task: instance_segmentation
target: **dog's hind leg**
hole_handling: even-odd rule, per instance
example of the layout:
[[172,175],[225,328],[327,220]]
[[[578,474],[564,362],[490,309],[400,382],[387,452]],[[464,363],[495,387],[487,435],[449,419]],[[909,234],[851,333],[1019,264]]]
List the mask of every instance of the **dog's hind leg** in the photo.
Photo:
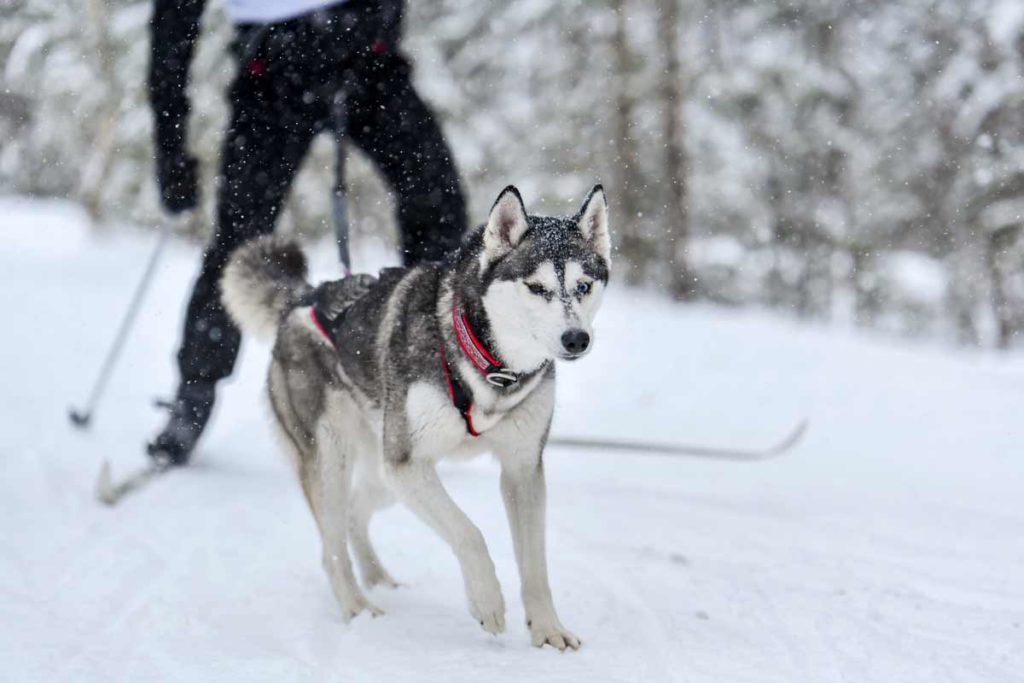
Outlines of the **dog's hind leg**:
[[357,480],[352,490],[352,501],[350,509],[350,542],[364,585],[369,588],[379,585],[394,589],[400,585],[385,569],[374,549],[369,536],[369,523],[375,512],[394,503],[394,497],[378,478],[371,463],[361,463]]
[[376,616],[384,613],[366,598],[357,584],[348,550],[349,511],[351,478],[354,455],[351,442],[326,424],[322,423],[316,432],[317,456],[315,465],[302,480],[321,533],[323,545],[323,564],[329,578],[333,591],[343,610],[343,617],[346,622],[365,610]]
[[[302,488],[321,535],[323,550],[323,565],[346,622],[366,609],[375,615],[383,613],[365,598],[355,579],[348,551],[348,518],[352,472],[357,446],[358,431],[345,418],[353,413],[353,407],[338,393],[310,384],[301,371],[289,375],[275,359],[268,374],[268,391],[271,407],[282,443],[292,456]],[[295,410],[298,405],[315,405],[317,409],[303,412]]]

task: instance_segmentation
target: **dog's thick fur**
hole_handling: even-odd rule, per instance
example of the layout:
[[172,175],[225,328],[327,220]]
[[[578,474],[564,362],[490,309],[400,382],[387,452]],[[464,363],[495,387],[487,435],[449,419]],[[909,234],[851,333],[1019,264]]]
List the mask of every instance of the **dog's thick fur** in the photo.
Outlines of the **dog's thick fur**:
[[[489,633],[504,631],[505,604],[482,533],[448,495],[434,468],[438,459],[492,451],[501,463],[501,490],[509,518],[522,584],[522,597],[533,644],[577,648],[580,642],[559,620],[552,602],[545,557],[545,487],[542,455],[554,407],[554,359],[575,359],[588,350],[565,340],[587,338],[609,273],[610,247],[605,196],[599,185],[591,192],[577,215],[567,218],[528,216],[515,187],[506,188],[496,200],[486,224],[468,234],[459,250],[446,263],[383,271],[379,278],[360,276],[313,287],[306,282],[306,260],[294,243],[274,237],[261,238],[236,251],[222,281],[223,299],[231,315],[247,332],[277,332],[267,386],[276,424],[291,455],[323,540],[323,563],[346,620],[365,610],[379,614],[356,583],[348,549],[350,545],[365,585],[396,585],[377,557],[367,533],[371,515],[398,498],[448,542],[460,563],[471,613]],[[453,302],[466,312],[477,338],[521,380],[506,389],[491,385],[461,351],[454,335]],[[472,395],[472,421],[480,437],[472,437],[450,397],[443,368],[442,350],[458,380]],[[309,313],[312,305],[328,317],[334,344],[327,340]]]

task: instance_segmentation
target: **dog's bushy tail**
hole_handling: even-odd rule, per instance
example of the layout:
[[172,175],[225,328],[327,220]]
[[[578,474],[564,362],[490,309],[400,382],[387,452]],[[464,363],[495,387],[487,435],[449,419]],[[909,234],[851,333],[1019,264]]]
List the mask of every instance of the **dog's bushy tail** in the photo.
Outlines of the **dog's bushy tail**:
[[270,235],[253,240],[238,248],[230,258],[221,281],[222,300],[231,318],[245,331],[266,337],[274,335],[284,315],[298,304],[302,297],[312,290],[306,279],[308,270],[307,259],[298,244],[293,240]]

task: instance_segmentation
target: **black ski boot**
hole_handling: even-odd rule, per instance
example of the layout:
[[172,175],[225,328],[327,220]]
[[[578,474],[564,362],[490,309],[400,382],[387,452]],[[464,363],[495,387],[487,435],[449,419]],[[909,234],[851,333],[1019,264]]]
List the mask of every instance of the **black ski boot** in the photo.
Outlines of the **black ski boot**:
[[210,417],[215,397],[215,384],[210,382],[194,382],[182,384],[174,402],[168,405],[171,415],[166,426],[147,447],[148,454],[156,460],[174,465],[182,465],[186,464]]

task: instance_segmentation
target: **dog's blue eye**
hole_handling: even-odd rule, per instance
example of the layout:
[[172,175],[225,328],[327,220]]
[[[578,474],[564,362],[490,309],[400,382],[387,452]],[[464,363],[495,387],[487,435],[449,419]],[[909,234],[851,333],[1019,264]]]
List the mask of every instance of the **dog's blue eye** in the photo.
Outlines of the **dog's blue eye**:
[[533,294],[540,296],[547,296],[547,290],[540,285],[533,283],[527,285],[530,292]]
[[589,293],[591,289],[591,283],[582,281],[577,284],[576,289],[577,294],[581,295],[585,295]]

